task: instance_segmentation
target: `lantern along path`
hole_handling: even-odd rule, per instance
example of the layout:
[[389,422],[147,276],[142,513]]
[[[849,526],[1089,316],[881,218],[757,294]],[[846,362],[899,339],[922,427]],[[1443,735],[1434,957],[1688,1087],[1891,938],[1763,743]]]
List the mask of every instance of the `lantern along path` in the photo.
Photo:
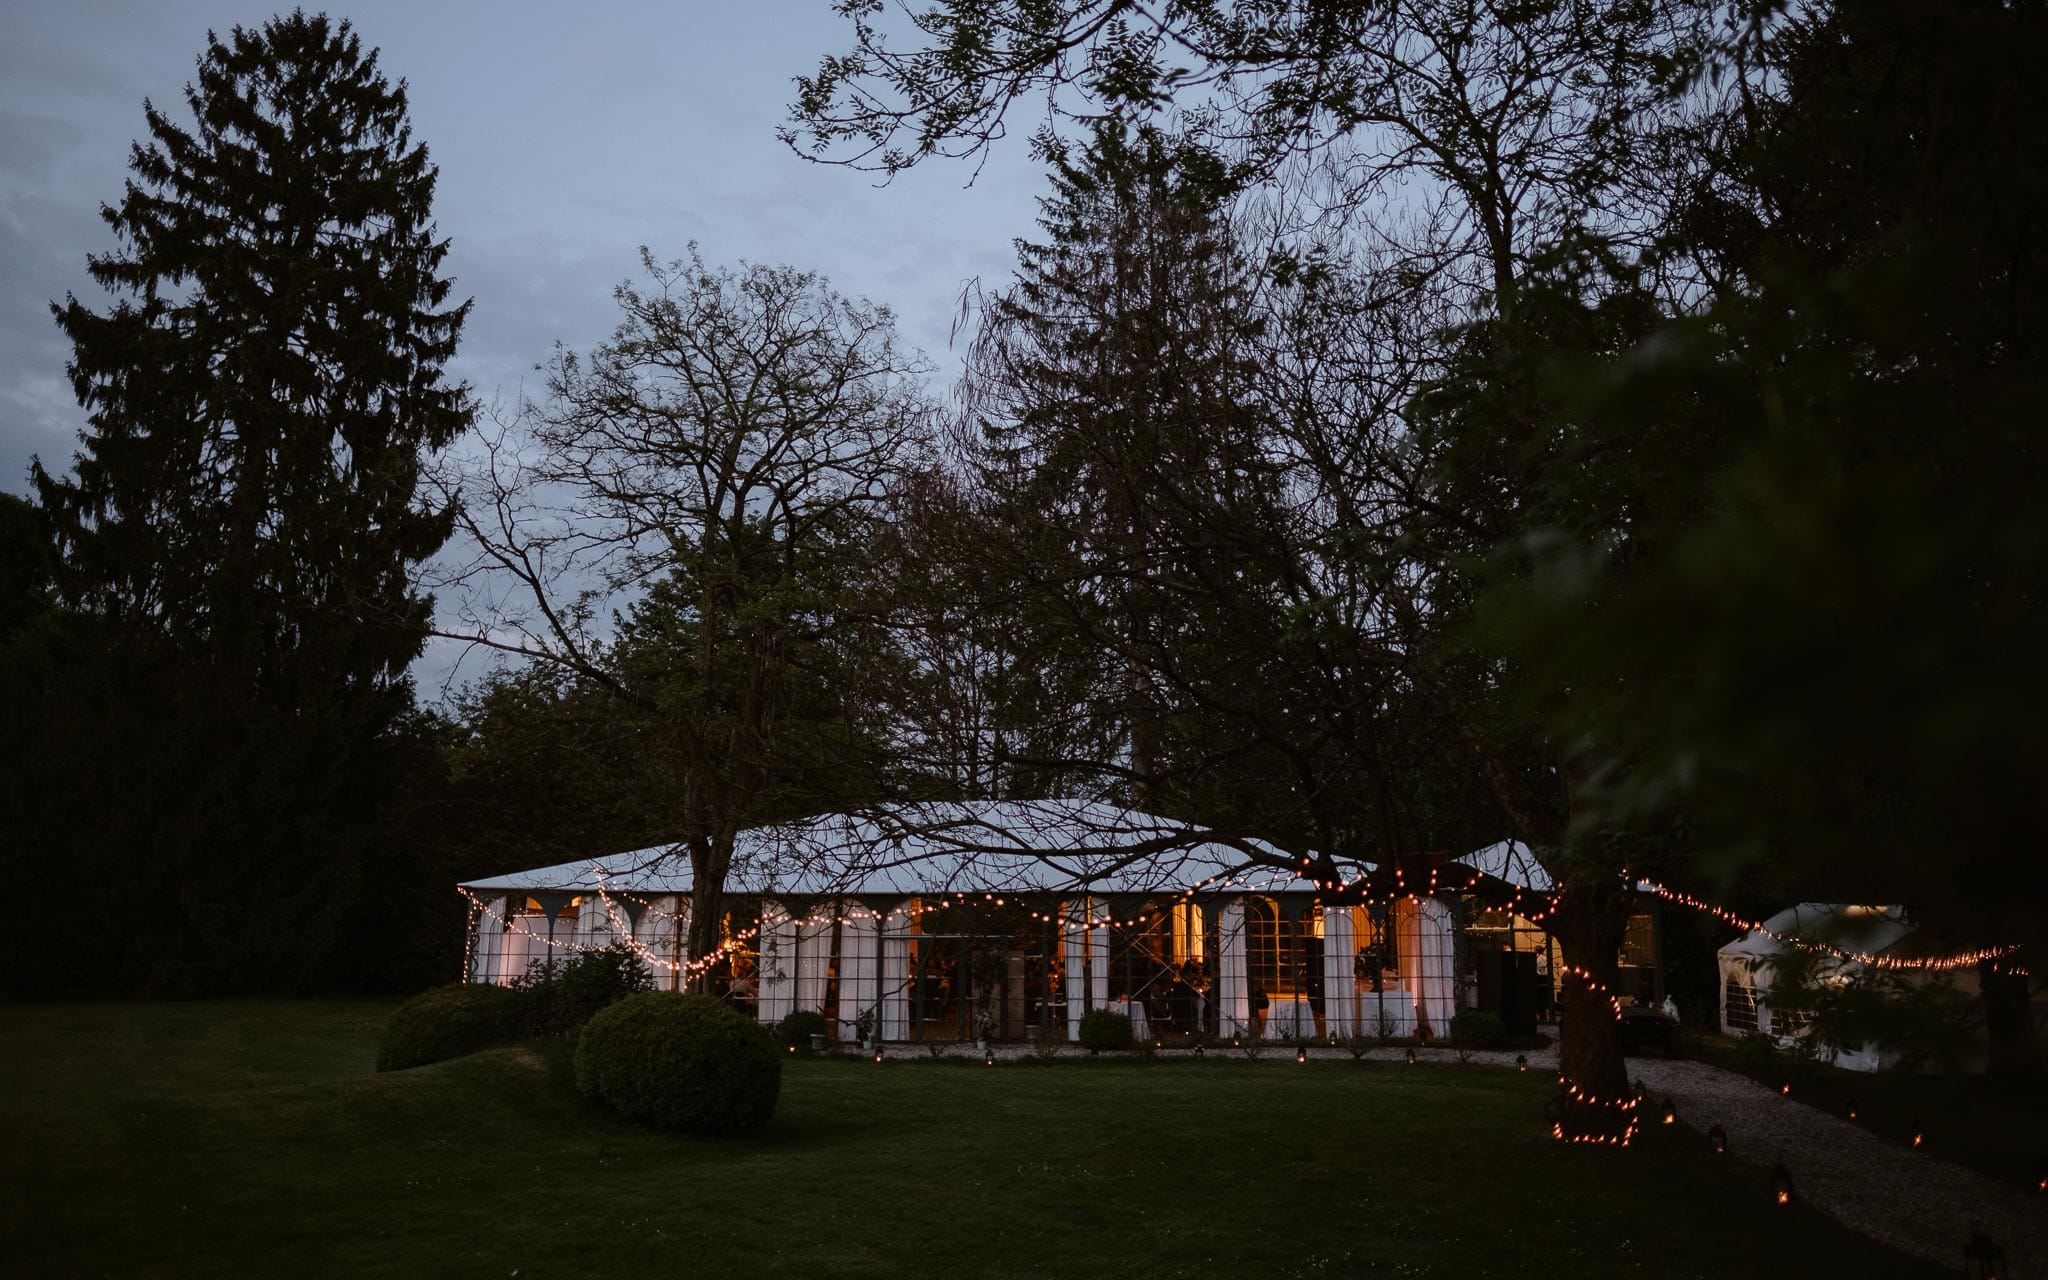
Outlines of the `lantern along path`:
[[2007,1268],[1997,1274],[2017,1280],[2048,1280],[2048,1212],[2036,1196],[1819,1110],[1734,1073],[1698,1062],[1630,1059],[1630,1073],[1648,1089],[1649,1123],[1667,1096],[1675,1101],[1680,1119],[1703,1132],[1716,1123],[1726,1130],[1730,1155],[1759,1166],[1758,1185],[1762,1197],[1766,1170],[1780,1162],[1790,1172],[1797,1198],[1882,1244],[1960,1270],[1967,1241],[1981,1230],[2003,1249]]

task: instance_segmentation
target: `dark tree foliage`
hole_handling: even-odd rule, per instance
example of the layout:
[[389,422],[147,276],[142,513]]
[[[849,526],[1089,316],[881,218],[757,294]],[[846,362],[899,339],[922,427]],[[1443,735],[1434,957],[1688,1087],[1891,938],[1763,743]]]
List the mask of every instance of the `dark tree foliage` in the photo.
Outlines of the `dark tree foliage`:
[[408,570],[445,541],[451,518],[416,502],[422,451],[448,445],[469,423],[467,388],[443,381],[468,305],[444,308],[451,282],[437,274],[447,249],[430,220],[436,172],[409,132],[404,84],[390,85],[347,25],[299,13],[211,42],[186,93],[190,127],[146,104],[150,140],[134,147],[126,194],[101,214],[125,248],[89,259],[93,279],[122,298],[104,314],[72,297],[52,310],[73,347],[71,378],[90,425],[72,478],[32,469],[63,559],[65,598],[153,650],[204,663],[272,706],[322,699],[334,690],[381,695],[371,721],[405,701],[397,680],[422,643],[429,602],[409,591]]
[[2027,708],[2040,702],[2047,534],[2035,496],[2044,479],[2038,427],[2047,406],[2038,239],[2048,170],[2032,130],[2048,99],[2026,68],[2048,47],[2048,23],[2027,7],[1893,2],[1817,10],[1784,24],[1764,50],[1783,91],[1740,102],[1716,125],[1709,169],[1671,240],[1717,288],[1700,309],[1635,343],[1624,321],[1612,340],[1520,365],[1549,397],[1531,435],[1558,442],[1540,500],[1505,529],[1526,569],[1489,601],[1497,634],[1531,662],[1530,692],[1563,736],[1582,742],[1602,821],[1680,821],[1730,881],[1765,870],[1786,890],[1906,901],[1960,943],[2024,938],[2047,888],[2027,836],[2047,742]]
[[469,423],[468,390],[443,379],[468,307],[452,306],[430,210],[436,172],[409,132],[404,85],[388,82],[347,24],[299,12],[210,41],[187,92],[188,124],[146,104],[148,138],[133,149],[124,197],[101,211],[122,247],[89,260],[91,275],[118,298],[105,312],[71,298],[52,309],[74,348],[69,373],[89,424],[70,476],[31,469],[59,565],[54,590],[77,629],[37,749],[62,761],[57,787],[36,798],[29,826],[44,866],[104,887],[111,902],[84,927],[49,930],[74,955],[49,957],[50,974],[27,985],[216,990],[354,985],[395,980],[392,956],[418,953],[397,906],[435,880],[411,839],[415,784],[438,765],[404,716],[412,701],[404,670],[422,646],[431,601],[411,591],[409,571],[444,542],[451,518],[417,498],[422,454],[450,443]]

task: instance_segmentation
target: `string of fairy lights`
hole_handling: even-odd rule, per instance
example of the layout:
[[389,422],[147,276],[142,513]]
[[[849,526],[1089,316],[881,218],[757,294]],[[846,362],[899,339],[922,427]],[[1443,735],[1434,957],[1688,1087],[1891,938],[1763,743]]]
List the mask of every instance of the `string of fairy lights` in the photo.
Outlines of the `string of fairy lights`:
[[[1733,927],[1762,934],[1782,944],[1856,963],[1878,970],[1917,972],[1949,972],[2011,957],[2021,949],[2017,944],[1981,948],[1940,956],[1921,957],[1893,956],[1833,946],[1825,942],[1772,930],[1725,907],[1655,882],[1643,881],[1643,888],[1665,901],[1710,914]],[[2018,976],[2029,976],[2025,966],[2013,965],[2009,970]]]
[[[1069,903],[1049,912],[1030,907],[1021,893],[947,891],[884,911],[841,899],[825,914],[810,910],[801,920],[782,911],[750,927],[728,933],[712,951],[694,959],[663,956],[639,940],[632,916],[622,910],[599,874],[595,893],[604,909],[611,939],[628,946],[645,965],[677,975],[678,985],[691,982],[768,931],[788,926],[801,931],[869,922],[879,929],[893,921],[912,922],[926,909],[942,911],[971,907],[1020,910],[1061,937],[1115,930],[1145,929],[1201,896],[1239,889],[1264,893],[1299,879],[1274,868],[1211,875],[1173,895],[1174,904],[1125,917],[1094,913],[1098,895],[1086,895],[1078,911]],[[2010,962],[2018,946],[1981,948],[1944,956],[1896,957],[1848,949],[1774,930],[1718,904],[1656,882],[1642,881],[1640,887],[1667,902],[1708,913],[1735,928],[1759,933],[1785,944],[1886,971],[1946,972],[2004,959],[2012,972],[2024,975],[2028,970]],[[1640,1131],[1641,1096],[1605,1097],[1560,1073],[1558,1080],[1564,1106],[1619,1113],[1621,1127],[1567,1125],[1562,1113],[1552,1121],[1553,1138],[1572,1144],[1628,1146]],[[1309,880],[1318,891],[1317,908],[1325,908],[1324,893],[1344,906],[1370,907],[1429,896],[1446,887],[1434,866],[1418,886],[1410,886],[1403,868],[1395,868],[1391,892],[1382,897],[1362,888],[1376,874],[1370,870],[1351,880]],[[472,911],[465,953],[465,977],[474,972],[476,924],[487,916],[506,930],[556,950],[588,951],[592,944],[535,933],[520,921],[533,917],[500,912],[463,886]],[[1494,906],[1539,925],[1558,912],[1563,890],[1544,892],[1517,885],[1507,900]],[[1603,1003],[1617,1022],[1625,1017],[1618,992],[1582,965],[1559,964],[1559,980],[1578,983]],[[688,918],[645,899],[635,899],[640,914],[680,927]],[[1467,867],[1464,886],[1481,874]]]

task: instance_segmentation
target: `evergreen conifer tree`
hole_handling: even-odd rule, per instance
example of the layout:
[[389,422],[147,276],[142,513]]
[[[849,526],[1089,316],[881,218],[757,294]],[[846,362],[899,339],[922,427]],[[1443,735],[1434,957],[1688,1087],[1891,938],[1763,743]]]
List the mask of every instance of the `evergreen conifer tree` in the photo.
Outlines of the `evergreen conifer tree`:
[[69,373],[91,423],[72,478],[32,470],[66,565],[65,594],[72,604],[115,624],[126,639],[162,643],[181,660],[236,674],[250,695],[275,704],[390,687],[420,649],[428,603],[408,590],[407,570],[446,540],[450,518],[416,502],[422,451],[448,445],[469,422],[468,391],[442,377],[469,306],[444,307],[451,282],[437,273],[447,250],[429,218],[436,171],[410,134],[404,84],[390,85],[347,24],[297,12],[210,42],[185,95],[195,121],[188,128],[146,103],[149,140],[134,147],[126,193],[101,213],[124,247],[89,259],[93,279],[124,298],[102,313],[71,297],[52,309],[75,350]]
[[404,786],[402,719],[412,696],[404,672],[423,644],[431,600],[411,590],[408,571],[445,541],[452,516],[420,500],[422,457],[463,432],[471,414],[469,390],[445,377],[469,304],[452,305],[430,209],[437,172],[410,133],[404,83],[389,83],[347,23],[299,11],[209,42],[186,94],[189,124],[145,103],[148,137],[133,147],[125,194],[101,213],[121,243],[88,266],[116,301],[99,311],[72,297],[52,309],[74,348],[69,373],[89,421],[71,474],[31,473],[59,560],[57,592],[84,637],[65,676],[72,708],[58,729],[70,793],[40,798],[45,859],[74,862],[121,889],[98,925],[60,937],[80,952],[40,985],[205,990],[361,985],[380,977],[339,963],[380,950],[361,930],[381,897],[420,888],[391,808]]

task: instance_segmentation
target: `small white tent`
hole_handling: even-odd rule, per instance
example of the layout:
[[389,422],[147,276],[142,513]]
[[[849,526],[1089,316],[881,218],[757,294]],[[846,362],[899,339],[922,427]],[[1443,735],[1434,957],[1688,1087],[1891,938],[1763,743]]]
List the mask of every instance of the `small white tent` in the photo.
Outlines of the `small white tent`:
[[[1803,903],[1777,913],[1749,933],[1719,949],[1720,1025],[1725,1034],[1763,1033],[1784,1045],[1805,1031],[1802,1023],[1782,1011],[1774,1018],[1770,1000],[1778,959],[1803,944],[1861,955],[1883,956],[1915,932],[1901,907]],[[1865,1044],[1854,1050],[1836,1050],[1833,1064],[1850,1070],[1875,1071],[1892,1064],[1897,1057],[1878,1044]],[[1849,980],[1867,967],[1860,961],[1825,952],[1814,973],[1817,980]]]

